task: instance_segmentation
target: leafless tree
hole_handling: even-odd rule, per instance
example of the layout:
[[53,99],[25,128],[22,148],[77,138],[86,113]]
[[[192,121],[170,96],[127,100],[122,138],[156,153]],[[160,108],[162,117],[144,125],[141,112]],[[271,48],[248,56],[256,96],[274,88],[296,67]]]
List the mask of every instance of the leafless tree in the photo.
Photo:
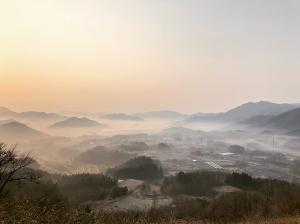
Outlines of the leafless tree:
[[24,154],[19,156],[18,157],[15,151],[16,147],[17,146],[10,147],[3,143],[0,143],[0,194],[1,194],[7,185],[8,183],[13,182],[30,181],[37,181],[38,176],[28,170],[26,172],[26,167],[28,167],[34,161],[28,154]]

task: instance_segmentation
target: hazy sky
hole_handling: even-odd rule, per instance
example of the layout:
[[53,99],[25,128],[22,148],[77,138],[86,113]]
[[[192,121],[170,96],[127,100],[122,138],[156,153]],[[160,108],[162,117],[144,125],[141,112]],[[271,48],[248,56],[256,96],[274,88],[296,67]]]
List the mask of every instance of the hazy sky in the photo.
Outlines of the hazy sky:
[[187,112],[204,111],[221,111],[246,101],[269,100],[279,102],[300,102],[300,1],[296,0],[17,0],[0,0],[0,104],[16,110],[25,110],[29,109],[55,111],[71,110],[84,111],[118,111],[131,112],[147,110],[169,109]]

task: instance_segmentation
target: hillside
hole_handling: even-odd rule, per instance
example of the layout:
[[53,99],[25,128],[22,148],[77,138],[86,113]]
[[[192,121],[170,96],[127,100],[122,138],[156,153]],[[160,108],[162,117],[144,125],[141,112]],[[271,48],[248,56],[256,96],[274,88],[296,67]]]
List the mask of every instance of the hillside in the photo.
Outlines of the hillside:
[[21,118],[33,119],[40,120],[59,120],[66,119],[66,117],[55,113],[38,112],[34,111],[28,111],[19,113],[18,114],[17,116]]
[[192,116],[185,120],[187,122],[206,122],[204,121],[212,122],[210,121],[219,122],[240,122],[256,116],[275,116],[280,114],[294,109],[299,107],[298,105],[288,104],[279,104],[270,102],[262,101],[260,102],[255,102],[257,103],[250,102],[237,107],[230,110],[224,113],[215,114],[215,115],[211,114],[207,115],[203,114],[197,115],[197,114]]
[[252,102],[244,104],[227,112],[223,115],[224,118],[228,120],[243,120],[252,117],[260,115],[278,115],[293,109],[297,108],[299,106],[288,104],[279,104],[270,102],[262,101],[261,102],[253,103]]
[[270,119],[274,117],[271,115],[258,115],[256,116],[255,116],[240,122],[237,123],[240,125],[245,125],[251,127],[260,127],[267,124]]
[[5,122],[0,125],[0,132],[1,140],[4,141],[21,141],[25,140],[28,141],[41,138],[48,136],[47,135],[40,131],[38,131],[22,123],[15,121],[7,121],[9,122]]
[[135,115],[141,117],[144,119],[154,119],[171,120],[180,120],[185,118],[188,116],[185,114],[180,113],[173,111],[148,111],[150,112],[146,112],[137,114]]
[[17,113],[5,107],[0,107],[0,117],[11,118],[17,114]]
[[66,119],[66,117],[55,113],[40,112],[36,111],[32,111],[16,112],[9,109],[5,107],[0,107],[0,117],[10,119],[18,119],[16,118],[25,119],[46,120],[59,120]]
[[93,120],[91,120],[87,118],[83,117],[83,118],[72,117],[65,120],[55,123],[49,127],[52,128],[72,128],[89,127],[98,127],[102,126],[101,124]]
[[115,114],[107,114],[103,116],[103,118],[111,120],[117,120],[132,121],[143,121],[143,119],[142,118],[138,116],[130,115],[119,113]]
[[119,166],[114,168],[107,171],[107,174],[114,177],[122,179],[136,179],[143,180],[160,178],[163,176],[163,172],[161,166],[159,162],[152,159],[149,157],[142,156],[129,160],[125,163]]
[[97,146],[82,153],[75,158],[75,161],[78,162],[91,164],[95,164],[107,166],[113,166],[121,164],[130,159],[134,157],[134,155],[132,154],[122,152],[114,150],[109,150],[106,148],[102,146]]
[[300,108],[298,108],[279,115],[272,118],[267,122],[265,126],[269,128],[278,129],[289,131],[293,131],[298,130],[300,129]]

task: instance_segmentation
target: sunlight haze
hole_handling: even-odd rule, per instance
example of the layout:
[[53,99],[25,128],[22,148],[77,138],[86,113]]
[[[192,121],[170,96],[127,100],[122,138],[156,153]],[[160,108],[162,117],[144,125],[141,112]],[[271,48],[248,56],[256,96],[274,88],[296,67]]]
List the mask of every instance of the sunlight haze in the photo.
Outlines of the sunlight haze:
[[280,102],[300,102],[299,86],[300,80],[300,2],[295,0],[282,1],[276,0],[270,1],[248,0],[244,1],[232,0],[217,1],[213,0],[155,0],[151,1],[139,0],[72,0],[1,0],[0,5],[0,104],[16,110],[81,111],[101,111],[134,112],[165,109],[187,112],[208,111],[223,111],[243,102],[265,100]]

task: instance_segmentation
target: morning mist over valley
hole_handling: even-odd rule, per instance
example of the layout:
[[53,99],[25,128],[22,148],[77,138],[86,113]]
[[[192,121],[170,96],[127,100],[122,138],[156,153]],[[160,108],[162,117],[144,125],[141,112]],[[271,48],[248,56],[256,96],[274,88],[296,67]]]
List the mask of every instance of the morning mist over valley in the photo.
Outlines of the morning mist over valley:
[[300,223],[300,69],[298,59],[300,55],[300,3],[296,0],[240,0],[185,0],[73,0],[2,0],[0,6],[0,223],[125,223],[155,223],[159,224],[200,223],[281,224]]

